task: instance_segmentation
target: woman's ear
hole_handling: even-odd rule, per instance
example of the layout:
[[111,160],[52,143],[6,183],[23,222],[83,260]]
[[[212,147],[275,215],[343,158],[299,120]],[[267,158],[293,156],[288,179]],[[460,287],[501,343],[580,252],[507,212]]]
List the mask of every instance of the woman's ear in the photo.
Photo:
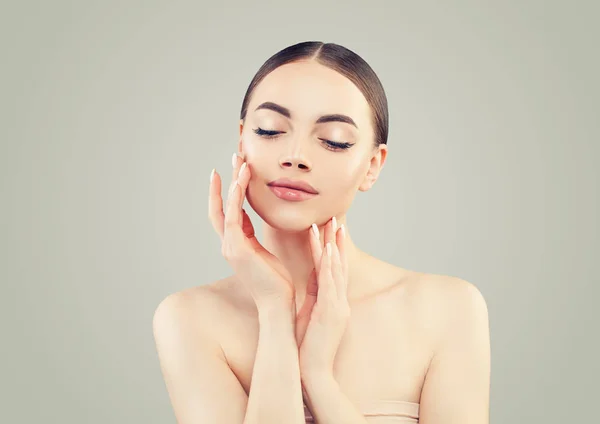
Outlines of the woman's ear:
[[365,192],[369,190],[373,185],[377,179],[383,167],[387,157],[387,144],[380,144],[371,158],[367,172],[363,180],[358,188],[361,191]]

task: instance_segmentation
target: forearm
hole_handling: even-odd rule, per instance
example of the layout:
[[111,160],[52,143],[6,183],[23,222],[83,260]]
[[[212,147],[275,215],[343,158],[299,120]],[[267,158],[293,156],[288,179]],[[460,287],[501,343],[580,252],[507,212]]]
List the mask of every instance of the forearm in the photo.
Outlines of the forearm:
[[367,421],[360,410],[355,406],[341,390],[332,373],[324,372],[307,372],[302,378],[302,384],[307,397],[306,402],[312,413],[317,423],[324,424],[337,424],[341,423],[354,424],[366,424]]
[[295,320],[293,306],[285,307],[284,305],[265,308],[259,308],[259,335],[257,348],[244,424],[278,424],[282,423],[305,424],[298,354],[294,326]]

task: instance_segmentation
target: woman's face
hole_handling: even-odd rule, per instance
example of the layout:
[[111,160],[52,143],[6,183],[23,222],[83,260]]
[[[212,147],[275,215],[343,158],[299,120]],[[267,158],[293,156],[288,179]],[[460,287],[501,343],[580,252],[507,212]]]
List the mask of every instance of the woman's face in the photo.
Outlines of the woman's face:
[[[371,121],[371,110],[360,90],[349,80],[335,71],[315,62],[304,61],[283,65],[267,75],[255,89],[248,106],[245,123],[241,124],[240,145],[252,174],[247,191],[247,198],[250,205],[265,222],[276,228],[291,231],[305,230],[314,222],[321,226],[333,216],[343,215],[351,204],[358,190],[368,190],[377,177],[385,159],[385,145],[381,145],[379,150],[373,148],[374,130]],[[303,201],[283,199],[276,194],[283,189],[275,189],[267,184],[282,178],[309,183],[318,193]],[[347,122],[333,119],[317,124],[318,119],[325,115],[344,115]],[[268,101],[273,107],[264,106]]]

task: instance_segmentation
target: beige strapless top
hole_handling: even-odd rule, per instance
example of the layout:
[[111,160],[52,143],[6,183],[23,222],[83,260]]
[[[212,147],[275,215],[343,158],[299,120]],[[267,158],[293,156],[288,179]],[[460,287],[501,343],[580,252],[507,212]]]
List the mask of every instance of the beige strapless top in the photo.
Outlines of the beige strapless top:
[[[419,423],[419,403],[405,401],[385,400],[377,400],[361,405],[360,409],[367,420],[378,423]],[[314,419],[306,405],[304,405],[305,419],[306,423],[315,423]]]

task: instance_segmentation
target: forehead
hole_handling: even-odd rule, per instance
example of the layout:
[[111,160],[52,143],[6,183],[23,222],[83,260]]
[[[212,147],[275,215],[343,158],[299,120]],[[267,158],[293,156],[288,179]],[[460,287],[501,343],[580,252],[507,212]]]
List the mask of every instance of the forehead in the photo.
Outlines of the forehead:
[[325,66],[313,61],[302,61],[283,65],[274,70],[263,79],[255,89],[249,104],[249,112],[251,112],[260,104],[267,101],[273,102],[290,109],[293,121],[300,120],[313,121],[321,115],[338,113],[350,116],[357,124],[360,130],[370,128],[370,108],[365,98],[361,92],[349,79],[337,72]]

